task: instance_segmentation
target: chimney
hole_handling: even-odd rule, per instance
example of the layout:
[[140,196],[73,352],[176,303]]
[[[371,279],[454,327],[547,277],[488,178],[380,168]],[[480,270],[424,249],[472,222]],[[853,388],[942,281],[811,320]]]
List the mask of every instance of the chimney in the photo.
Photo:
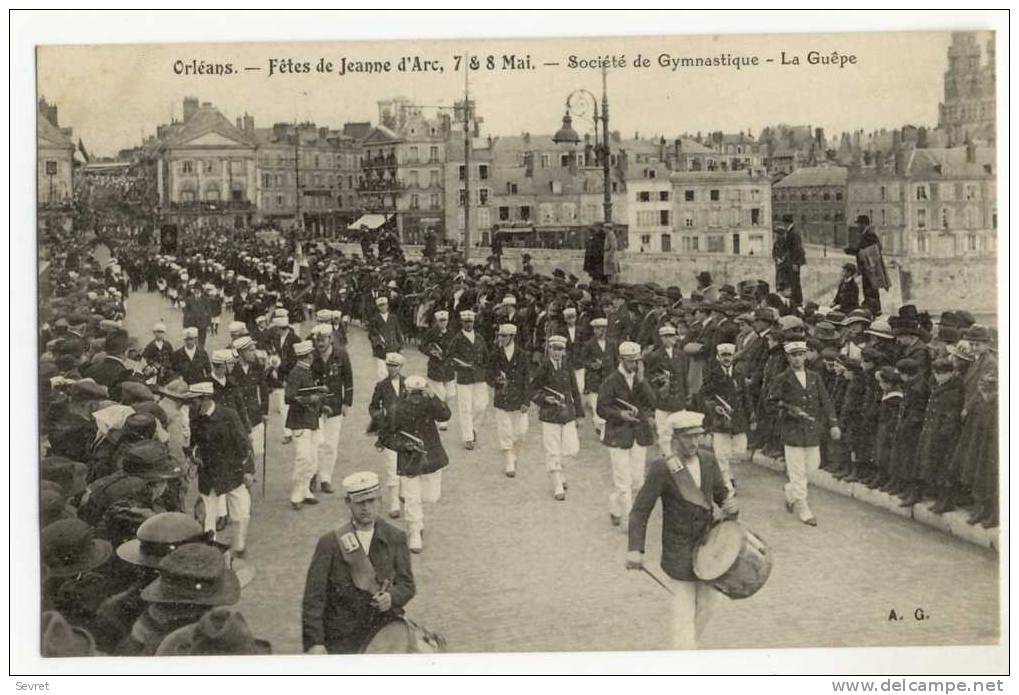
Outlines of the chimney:
[[896,175],[900,176],[904,176],[906,172],[906,152],[904,148],[900,147],[894,151],[895,171]]
[[253,133],[254,127],[254,117],[246,113],[245,113],[243,117],[243,130],[249,134]]
[[884,172],[884,153],[879,150],[875,154],[875,162],[876,172],[880,177]]
[[328,127],[318,127],[318,136],[320,140],[326,140],[328,133]]
[[967,140],[965,147],[966,147],[966,159],[967,163],[972,164],[976,164],[976,146],[971,140]]
[[199,105],[198,99],[194,97],[185,97],[183,101],[182,122],[186,122],[198,111]]
[[243,128],[242,121],[242,117],[238,116],[235,120],[235,125],[238,130],[242,130]]
[[902,137],[900,129],[895,129],[892,133],[892,144],[893,150],[897,150],[901,148],[902,142]]

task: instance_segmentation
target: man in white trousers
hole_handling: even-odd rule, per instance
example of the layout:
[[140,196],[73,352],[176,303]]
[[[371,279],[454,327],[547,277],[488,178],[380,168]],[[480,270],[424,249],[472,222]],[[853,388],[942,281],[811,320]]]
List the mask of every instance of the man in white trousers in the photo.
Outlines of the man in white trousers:
[[401,373],[405,360],[400,353],[388,353],[383,360],[388,374],[376,383],[368,407],[371,423],[368,431],[379,434],[380,438],[376,445],[377,450],[384,455],[385,479],[384,485],[387,491],[389,516],[397,519],[400,515],[400,502],[397,451],[384,446],[383,438],[385,424],[390,415],[395,404],[405,393],[405,380]]
[[565,354],[567,339],[560,335],[553,335],[547,339],[548,357],[542,358],[532,377],[530,385],[530,400],[539,406],[539,419],[542,424],[542,442],[545,453],[546,467],[552,482],[553,498],[557,501],[565,501],[567,485],[563,468],[563,458],[577,456],[580,447],[577,429],[578,420],[582,420],[584,412],[581,398],[572,369],[566,364]]
[[484,339],[474,331],[476,315],[474,311],[466,310],[460,312],[461,330],[451,341],[449,355],[452,366],[456,374],[458,411],[462,437],[466,450],[473,450],[477,444],[477,426],[488,405],[488,386],[487,382],[488,352]]
[[494,389],[493,404],[500,448],[505,456],[505,476],[515,478],[519,450],[527,434],[529,423],[528,417],[529,403],[528,399],[530,356],[516,345],[517,326],[509,323],[500,325],[497,336],[498,347],[493,351],[490,361],[488,382]]
[[[456,396],[455,372],[451,365],[449,357],[449,349],[454,336],[449,329],[449,312],[445,310],[439,310],[434,313],[434,324],[422,337],[420,344],[420,350],[428,356],[427,369],[427,378],[430,391],[444,403],[448,405],[450,399]],[[448,422],[438,422],[438,429],[445,432],[448,427]]]
[[714,520],[716,504],[726,515],[735,516],[739,510],[735,497],[724,484],[721,473],[711,455],[700,452],[699,445],[704,433],[702,413],[680,411],[670,415],[668,421],[671,430],[670,455],[655,458],[648,467],[646,480],[638,493],[629,516],[628,552],[625,564],[627,569],[636,570],[643,568],[647,522],[655,506],[661,500],[662,534],[661,568],[666,575],[671,594],[672,624],[672,649],[695,649],[716,603],[722,595],[710,584],[698,580],[693,570],[694,551]]
[[293,352],[296,359],[295,365],[286,378],[285,401],[289,407],[286,424],[291,431],[295,448],[290,501],[293,509],[298,512],[305,505],[319,504],[309,486],[318,469],[319,427],[322,395],[316,392],[317,385],[311,368],[314,348],[311,341],[303,341],[293,345]]
[[333,494],[332,477],[336,462],[343,420],[352,404],[353,394],[353,379],[350,359],[345,349],[333,343],[333,326],[329,323],[321,323],[312,328],[312,339],[316,347],[312,365],[312,372],[317,384],[326,388],[321,404],[319,427],[319,438],[317,478],[319,489],[326,494]]
[[604,378],[614,371],[617,357],[615,353],[616,347],[606,337],[608,319],[604,317],[596,317],[589,322],[594,335],[581,347],[580,358],[585,368],[585,384],[582,390],[587,406],[591,413],[593,426],[599,439],[603,437],[605,422],[597,413],[597,402],[599,389]]
[[614,488],[609,497],[610,522],[619,527],[630,511],[633,495],[644,483],[646,447],[653,444],[655,436],[654,416],[655,395],[647,382],[640,379],[638,375],[641,357],[641,346],[626,340],[618,348],[619,365],[616,370],[605,378],[600,387],[597,408],[599,415],[606,421],[603,444],[608,448]]

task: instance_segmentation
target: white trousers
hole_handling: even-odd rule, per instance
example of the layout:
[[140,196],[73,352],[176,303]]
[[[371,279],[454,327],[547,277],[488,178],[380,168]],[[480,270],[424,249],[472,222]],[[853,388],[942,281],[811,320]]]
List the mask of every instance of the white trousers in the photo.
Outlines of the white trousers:
[[281,422],[283,426],[283,430],[284,436],[288,436],[292,435],[292,431],[286,427],[286,421],[290,405],[285,402],[285,393],[283,388],[278,388],[271,391],[270,396],[270,410],[274,409],[281,414]]
[[671,447],[672,431],[667,422],[667,418],[672,414],[672,412],[659,409],[655,409],[655,421],[658,439],[657,443],[663,454],[667,457],[672,455]]
[[784,492],[786,501],[795,505],[800,520],[806,520],[813,516],[807,504],[808,484],[807,475],[808,471],[818,470],[820,463],[820,446],[802,447],[785,445],[784,450],[787,474],[789,481],[784,487]]
[[383,485],[388,488],[398,488],[400,483],[400,479],[397,472],[398,468],[398,452],[387,448],[383,451],[385,473]]
[[683,581],[666,577],[666,581],[674,593],[671,598],[672,618],[673,622],[672,649],[697,649],[704,629],[721,595],[718,591],[706,583],[698,581]]
[[[448,404],[450,400],[456,396],[456,382],[453,380],[446,382],[439,382],[428,378],[428,384],[433,394],[444,403]],[[439,430],[446,430],[448,426],[448,420],[446,421],[438,421]]]
[[614,490],[609,497],[610,514],[626,518],[632,506],[633,495],[643,486],[645,473],[646,448],[635,443],[629,450],[615,447],[608,447],[611,465]]
[[542,442],[545,453],[546,467],[549,472],[562,472],[562,457],[567,456],[576,456],[579,452],[579,440],[575,421],[570,421],[564,425],[542,422]]
[[606,421],[597,414],[597,408],[598,392],[586,393],[586,397],[588,408],[592,415],[592,425],[604,435]]
[[442,470],[428,474],[411,477],[399,477],[400,493],[404,501],[404,510],[410,532],[424,530],[424,517],[422,503],[434,503],[438,501],[441,495]]
[[253,426],[250,432],[250,437],[253,451],[256,461],[260,460],[264,451],[264,445],[265,423],[260,422]]
[[477,424],[488,405],[488,386],[484,381],[472,384],[457,384],[457,399],[459,418],[463,442],[474,441],[474,434]]
[[731,481],[733,477],[731,470],[731,464],[740,459],[747,453],[747,437],[746,433],[732,434],[716,432],[712,434],[712,445],[716,460],[723,475],[723,480],[727,488],[732,489]]
[[304,429],[293,431],[294,457],[290,502],[297,503],[314,496],[310,489],[310,483],[318,469],[317,457],[318,453],[319,435],[319,430]]
[[528,413],[517,410],[513,411],[508,411],[498,408],[494,409],[500,449],[504,451],[510,451],[526,437],[529,427]]
[[331,417],[320,417],[319,424],[319,441],[317,459],[317,473],[319,483],[331,483],[336,462],[342,425],[344,417],[340,415],[335,415]]
[[237,522],[249,520],[251,510],[251,498],[247,487],[242,484],[236,488],[224,494],[200,495],[204,505],[205,513],[203,525],[206,532],[215,532],[217,519],[220,515],[220,502],[225,501],[226,509],[232,520]]
[[584,392],[585,384],[586,369],[582,368],[580,369],[575,369],[574,374],[578,388],[578,392],[582,394]]

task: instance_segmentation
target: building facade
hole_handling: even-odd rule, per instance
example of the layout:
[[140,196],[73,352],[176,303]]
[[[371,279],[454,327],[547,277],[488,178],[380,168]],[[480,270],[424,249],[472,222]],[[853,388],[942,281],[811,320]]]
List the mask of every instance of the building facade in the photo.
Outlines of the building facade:
[[159,212],[165,221],[188,227],[217,225],[238,228],[251,225],[255,219],[257,194],[256,143],[254,136],[236,127],[209,102],[198,104],[197,100],[189,98],[184,101],[184,120],[166,130],[158,148],[157,185],[159,192]]
[[772,225],[781,223],[785,215],[791,215],[804,243],[809,243],[843,248],[848,241],[846,213],[847,205],[847,168],[835,166],[805,167],[796,170],[772,185]]
[[758,255],[770,253],[772,241],[771,234],[771,183],[762,172],[744,171],[716,171],[699,171],[673,172],[670,177],[672,187],[674,230],[671,241],[675,251],[685,253],[726,253],[742,255]]
[[669,169],[661,161],[651,163],[640,163],[628,168],[626,176],[626,204],[624,210],[628,228],[628,248],[633,252],[673,252],[673,192]]
[[71,128],[60,128],[49,120],[49,116],[41,111],[37,116],[37,199],[39,207],[54,208],[70,205],[73,195],[74,161],[75,146],[71,138]]
[[[939,128],[947,132],[949,146],[963,145],[968,139],[990,144],[995,139],[996,115],[995,76],[995,39],[993,33],[955,32],[948,50],[948,68],[944,74],[944,100],[939,105]],[[984,52],[981,51],[980,38],[984,38]]]

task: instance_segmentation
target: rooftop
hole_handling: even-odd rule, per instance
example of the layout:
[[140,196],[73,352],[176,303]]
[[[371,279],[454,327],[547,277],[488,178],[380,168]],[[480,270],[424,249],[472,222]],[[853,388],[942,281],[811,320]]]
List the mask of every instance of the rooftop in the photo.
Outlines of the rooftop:
[[834,186],[845,186],[847,181],[847,168],[838,166],[830,166],[826,167],[804,167],[792,172],[773,185],[776,188]]

